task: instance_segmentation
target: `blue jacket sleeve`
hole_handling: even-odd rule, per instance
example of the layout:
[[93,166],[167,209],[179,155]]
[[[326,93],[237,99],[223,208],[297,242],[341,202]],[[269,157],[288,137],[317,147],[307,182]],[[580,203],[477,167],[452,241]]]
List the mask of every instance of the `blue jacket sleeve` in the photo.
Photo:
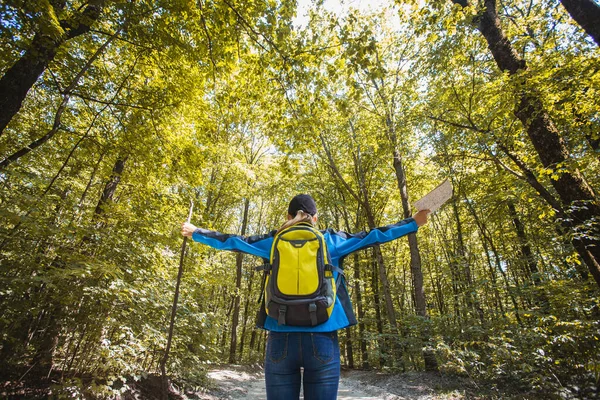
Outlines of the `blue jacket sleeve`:
[[394,224],[376,228],[368,232],[360,232],[355,234],[351,234],[344,232],[334,231],[330,229],[326,231],[330,236],[330,240],[333,244],[333,249],[328,249],[332,253],[332,257],[341,258],[353,252],[375,245],[391,241],[411,233],[417,232],[418,226],[412,217]]
[[197,228],[192,235],[193,240],[209,246],[219,250],[227,250],[246,253],[263,258],[269,259],[271,247],[275,231],[269,233],[264,235],[244,236],[230,234],[226,234],[201,228]]

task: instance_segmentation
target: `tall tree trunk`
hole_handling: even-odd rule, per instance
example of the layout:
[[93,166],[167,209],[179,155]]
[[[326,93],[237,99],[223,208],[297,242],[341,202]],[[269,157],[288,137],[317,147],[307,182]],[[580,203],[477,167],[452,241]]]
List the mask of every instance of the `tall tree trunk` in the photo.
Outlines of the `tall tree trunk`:
[[[229,327],[229,320],[224,318],[223,325],[222,334],[220,340],[218,340],[217,346],[219,350],[224,357],[225,354],[225,347],[227,344],[227,335]],[[225,289],[226,288],[222,288],[223,290],[223,300],[221,304],[225,304],[227,302],[227,298],[230,297],[229,305],[226,312],[225,311],[225,316],[229,317],[232,312],[235,300],[234,296],[229,295]]]
[[246,331],[249,313],[250,305],[250,301],[252,292],[252,288],[254,279],[254,270],[252,269],[249,276],[247,286],[246,295],[246,299],[244,304],[244,308],[242,320],[242,331],[240,335],[240,342],[239,347],[240,361],[243,357],[244,352],[243,352],[245,341]]
[[[425,320],[425,330],[421,333],[424,343],[429,343],[430,337],[426,301],[420,255],[416,233],[410,233],[408,237],[411,261],[410,261],[415,307],[416,314]],[[398,149],[393,149],[393,165],[395,170],[398,188],[401,196],[404,218],[409,218],[411,215],[411,210],[408,193],[406,177],[403,165],[402,158]],[[423,351],[423,357],[426,371],[438,371],[438,365],[433,350],[426,344]],[[396,141],[393,126],[389,126],[394,142]]]
[[258,331],[255,329],[253,329],[251,333],[251,336],[249,346],[249,360],[252,361],[253,359],[253,355],[257,334]]
[[361,362],[362,368],[367,369],[369,368],[369,361],[367,349],[367,345],[365,335],[364,312],[363,308],[362,293],[361,278],[359,258],[358,254],[354,252],[354,275],[356,303],[358,316],[358,320],[359,340],[361,352]]
[[[358,317],[358,341],[360,349],[361,361],[362,368],[367,369],[369,368],[369,363],[367,349],[367,345],[364,334],[365,334],[364,315],[362,293],[363,289],[361,283],[361,275],[359,254],[355,252],[353,255],[353,270],[355,301]],[[360,222],[361,208],[359,203],[356,213],[356,217],[353,230],[351,227],[348,214],[345,207],[341,209],[345,225],[348,231],[360,231]],[[348,356],[350,364],[354,365],[354,359],[353,348],[350,347]],[[344,204],[347,202],[342,191],[340,189],[340,195]]]
[[588,35],[592,37],[596,44],[600,47],[600,5],[593,0],[560,0],[562,4],[571,16],[583,29]]
[[386,365],[385,357],[387,353],[385,342],[383,338],[384,333],[383,328],[383,323],[381,313],[381,301],[379,291],[379,284],[377,268],[377,262],[372,260],[371,279],[371,284],[373,292],[373,296],[375,309],[376,325],[378,333],[378,341],[377,339],[379,350],[379,367],[381,368]]
[[[231,336],[230,341],[229,362],[233,364],[236,362],[237,334],[237,329],[239,321],[241,286],[242,275],[243,253],[236,253],[236,291],[234,295],[234,301],[231,325]],[[244,236],[246,232],[248,217],[249,204],[250,200],[247,196],[244,203],[243,217],[240,235]]]
[[345,328],[346,336],[345,340],[346,339],[345,343],[347,362],[347,367],[353,369],[354,367],[354,360],[353,345],[352,332],[352,328],[347,328],[346,330]]
[[[577,168],[563,168],[566,166],[571,167],[569,152],[565,143],[535,90],[523,87],[519,94],[519,103],[514,113],[523,125],[544,167],[556,174],[559,178],[550,180],[562,201],[566,215],[571,219],[572,229],[576,231],[574,240],[580,242],[574,245],[585,260],[587,255],[588,268],[600,288],[600,229],[594,225],[593,221],[600,217],[600,205],[594,192]],[[497,13],[495,0],[485,0],[479,20],[478,28],[486,40],[496,63],[501,70],[513,75],[526,68],[526,63],[517,53],[503,31]],[[465,6],[469,4],[468,0],[453,0],[453,2]],[[589,225],[593,228],[582,228]]]
[[[379,280],[381,283],[381,287],[383,292],[386,312],[391,332],[394,338],[393,342],[394,344],[393,350],[397,350],[402,353],[402,350],[398,344],[399,331],[395,311],[393,304],[393,299],[391,293],[389,280],[387,274],[384,258],[379,245],[373,247],[375,259],[378,269]],[[397,354],[399,360],[402,360],[401,354]]]

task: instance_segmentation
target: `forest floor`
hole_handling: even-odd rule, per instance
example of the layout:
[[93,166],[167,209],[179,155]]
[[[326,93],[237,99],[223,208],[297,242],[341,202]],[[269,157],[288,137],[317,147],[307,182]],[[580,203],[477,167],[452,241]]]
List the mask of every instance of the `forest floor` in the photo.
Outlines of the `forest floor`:
[[[338,393],[338,400],[362,399],[367,400],[388,400],[405,399],[428,400],[467,399],[487,399],[497,397],[490,393],[485,393],[472,383],[464,379],[436,373],[414,372],[399,374],[390,374],[374,371],[343,370]],[[262,400],[266,399],[264,383],[264,374],[260,366],[241,366],[227,365],[212,369],[208,374],[214,388],[198,397],[203,400],[234,399]]]
[[[501,392],[479,386],[472,380],[452,375],[438,373],[414,372],[392,374],[369,370],[342,370],[337,400],[400,400],[409,399],[413,400],[488,399],[537,399],[546,397],[524,396],[506,387]],[[261,364],[253,365],[228,365],[212,366],[208,371],[209,382],[202,388],[185,388],[176,384],[171,387],[170,400],[236,400],[240,399],[255,400],[266,400],[264,374]],[[59,381],[43,380],[36,382],[21,382],[7,381],[0,385],[0,399],[19,400],[28,399],[56,398],[58,388],[52,385]],[[128,380],[129,390],[121,395],[110,397],[119,400],[140,400],[161,399],[161,375],[150,374],[141,381]],[[57,396],[61,398],[82,398],[97,399],[98,397],[80,392],[81,396]],[[61,394],[68,393],[62,389]]]

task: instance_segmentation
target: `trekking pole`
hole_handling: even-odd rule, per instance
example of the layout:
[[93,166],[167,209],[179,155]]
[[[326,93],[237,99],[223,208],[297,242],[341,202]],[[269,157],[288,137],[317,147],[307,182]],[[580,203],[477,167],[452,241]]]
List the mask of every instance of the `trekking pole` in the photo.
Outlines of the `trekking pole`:
[[[179,290],[183,271],[183,265],[188,236],[185,236],[182,243],[179,267],[171,314],[167,343],[163,357],[161,361],[160,367],[162,375],[162,399],[167,400],[168,398],[169,388],[168,379],[166,373],[166,365],[170,351],[174,326],[179,294]],[[190,200],[190,207],[188,217],[186,222],[190,224],[194,205],[193,200]]]

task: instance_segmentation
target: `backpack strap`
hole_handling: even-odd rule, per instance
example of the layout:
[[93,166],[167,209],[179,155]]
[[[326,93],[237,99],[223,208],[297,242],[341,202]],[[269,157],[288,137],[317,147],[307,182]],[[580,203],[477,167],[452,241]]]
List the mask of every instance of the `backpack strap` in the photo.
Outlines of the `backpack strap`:
[[326,264],[325,267],[325,271],[336,272],[338,273],[338,277],[336,281],[336,294],[339,290],[339,288],[342,283],[342,280],[346,280],[345,274],[343,270],[343,269],[340,268],[330,264]]
[[339,272],[337,273],[345,276],[344,272],[342,269],[331,264],[326,264],[325,267],[325,271],[335,272]]
[[317,314],[316,316],[317,307],[315,303],[310,303],[308,306],[311,322],[312,326],[313,326],[317,325],[318,321],[317,320]]
[[270,272],[272,268],[271,264],[266,261],[268,260],[265,260],[263,264],[261,266],[255,267],[255,271],[264,271],[263,278],[261,286],[259,298],[257,302],[259,304],[263,301],[265,288],[266,281],[267,277]]
[[278,324],[281,325],[285,325],[286,317],[287,306],[285,305],[280,305],[279,307],[279,311]]
[[269,272],[272,268],[271,264],[265,261],[263,264],[254,268],[255,271],[262,271]]

